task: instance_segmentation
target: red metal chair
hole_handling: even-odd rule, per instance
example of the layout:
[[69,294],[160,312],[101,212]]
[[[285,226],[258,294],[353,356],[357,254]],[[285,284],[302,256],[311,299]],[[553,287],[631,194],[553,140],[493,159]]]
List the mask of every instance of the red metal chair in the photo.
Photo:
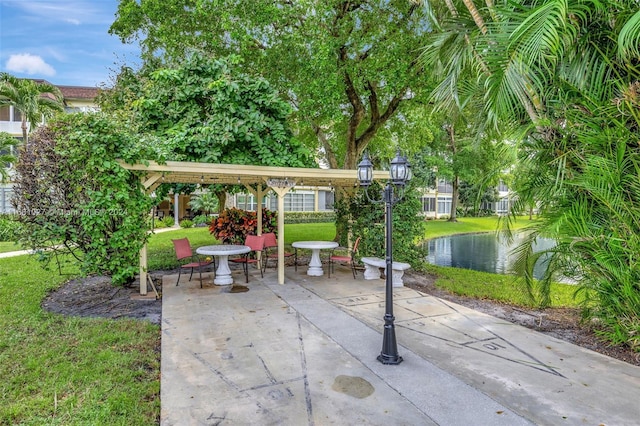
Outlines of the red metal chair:
[[[333,250],[332,251],[329,257],[329,264],[328,268],[329,272],[329,278],[335,263],[337,262],[350,265],[354,279],[356,278],[355,260],[355,256],[357,252],[359,244],[361,238],[359,236],[355,242],[351,250],[349,255],[333,255],[334,250],[340,250],[341,248],[339,247]],[[341,249],[344,250],[344,248]]]
[[[257,264],[261,274],[263,278],[263,268],[260,263],[264,254],[264,237],[255,235],[247,235],[245,241],[244,245],[249,246],[252,250],[238,258],[229,259],[230,262],[238,263],[242,264],[246,279],[247,284],[248,282],[248,264]],[[257,254],[260,253],[260,256]]]
[[[279,258],[277,250],[278,245],[277,240],[276,234],[272,232],[261,234],[264,238],[264,255],[263,270],[266,271],[267,264],[270,259],[276,260],[276,265]],[[294,256],[294,253],[284,252],[284,258]],[[297,271],[297,252],[295,265]]]
[[176,239],[172,240],[177,258],[180,261],[187,259],[191,261],[180,266],[178,279],[176,285],[176,287],[179,283],[181,272],[184,268],[190,268],[191,270],[189,281],[191,281],[194,268],[198,267],[200,278],[201,289],[202,287],[202,267],[207,266],[213,263],[215,270],[215,260],[200,260],[197,256],[193,254],[188,238],[184,238],[180,239]]

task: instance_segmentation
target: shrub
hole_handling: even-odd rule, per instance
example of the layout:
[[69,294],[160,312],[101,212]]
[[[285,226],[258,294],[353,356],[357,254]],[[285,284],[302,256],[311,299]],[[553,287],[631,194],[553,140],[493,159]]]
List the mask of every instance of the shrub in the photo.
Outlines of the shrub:
[[180,223],[180,227],[183,228],[189,228],[193,227],[194,224],[193,221],[192,221],[188,219],[183,219]]
[[11,218],[11,216],[0,216],[0,241],[13,242],[17,241],[19,239],[19,235],[22,228],[19,222],[16,221]]
[[197,226],[207,225],[211,222],[212,218],[210,216],[206,215],[198,215],[193,218],[194,225]]
[[[226,209],[216,218],[212,222],[209,228],[211,234],[218,240],[224,243],[239,244],[243,243],[247,235],[253,234],[257,234],[257,213],[254,211],[247,211],[235,208]],[[277,212],[264,209],[262,218],[263,226],[262,233],[271,232],[276,232],[277,224]]]
[[308,223],[327,223],[335,221],[335,212],[331,211],[322,211],[320,212],[286,212],[284,220],[285,224]]
[[166,227],[170,227],[174,226],[175,221],[173,217],[169,216],[165,216],[165,217],[161,219],[161,221],[165,228]]
[[[384,259],[386,253],[385,234],[386,230],[385,209],[380,203],[372,203],[361,188],[356,196],[336,202],[336,207],[339,211],[339,216],[349,218],[348,230],[355,237],[362,237],[358,252],[360,256],[376,256]],[[393,207],[393,252],[394,260],[410,263],[414,269],[418,270],[422,267],[426,253],[418,243],[424,238],[424,221],[421,215],[421,202],[418,193],[410,185],[405,188],[402,200]],[[374,187],[370,189],[369,194],[381,194],[380,186],[377,182]],[[346,233],[341,244],[346,245]]]
[[120,166],[119,159],[132,164],[138,161],[142,147],[139,143],[139,138],[112,117],[98,113],[94,114],[63,114],[37,129],[27,143],[21,147],[15,171],[13,205],[19,213],[18,219],[24,228],[20,242],[24,248],[38,251],[41,260],[58,262],[70,256],[78,260],[83,274],[101,273],[111,276],[113,283],[118,284],[132,281],[139,270],[139,253],[148,238],[147,217],[153,203],[142,187],[139,173],[125,170]]

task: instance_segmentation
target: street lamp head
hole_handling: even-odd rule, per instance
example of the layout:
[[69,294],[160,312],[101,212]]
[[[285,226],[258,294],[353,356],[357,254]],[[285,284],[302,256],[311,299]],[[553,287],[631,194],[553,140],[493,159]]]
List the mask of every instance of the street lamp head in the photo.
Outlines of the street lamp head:
[[404,186],[410,178],[410,167],[408,162],[406,158],[401,155],[399,150],[398,150],[395,158],[391,161],[390,168],[390,175],[392,184],[399,186]]
[[373,170],[373,166],[370,160],[367,152],[365,152],[361,161],[357,167],[357,174],[358,180],[361,186],[366,187],[370,186],[372,180]]

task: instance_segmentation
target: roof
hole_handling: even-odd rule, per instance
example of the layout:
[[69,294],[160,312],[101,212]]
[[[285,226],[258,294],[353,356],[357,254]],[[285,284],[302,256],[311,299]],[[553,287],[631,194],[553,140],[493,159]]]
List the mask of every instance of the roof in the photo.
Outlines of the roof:
[[94,100],[98,94],[101,89],[94,87],[72,86],[55,86],[60,89],[65,99],[75,99]]
[[[46,80],[42,79],[30,79],[39,84],[45,83],[58,88],[61,92],[65,100],[69,99],[93,101],[97,96],[100,90],[102,90],[97,87],[79,86],[74,86],[56,85]],[[53,99],[52,95],[45,94],[43,95]]]
[[[161,183],[226,184],[254,184],[263,183],[270,187],[287,186],[316,186],[353,187],[358,186],[356,170],[308,168],[278,167],[263,166],[170,161],[165,164],[149,161],[148,164],[127,164],[121,161],[121,166],[126,169],[146,172],[146,179],[145,186],[148,188],[156,186]],[[388,172],[382,171],[374,171],[373,179],[385,180],[389,177]]]

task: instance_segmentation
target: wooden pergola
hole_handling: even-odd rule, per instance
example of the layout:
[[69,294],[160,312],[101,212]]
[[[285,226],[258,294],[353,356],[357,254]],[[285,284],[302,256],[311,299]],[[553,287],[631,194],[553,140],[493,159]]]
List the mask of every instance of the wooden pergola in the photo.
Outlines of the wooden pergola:
[[[226,184],[242,185],[260,201],[267,192],[272,190],[278,195],[278,284],[284,284],[284,196],[296,186],[331,187],[349,192],[358,187],[357,170],[344,170],[330,169],[277,167],[189,162],[178,162],[170,161],[165,164],[149,161],[144,163],[130,164],[120,162],[121,166],[126,169],[142,172],[142,183],[148,193],[153,192],[161,183]],[[147,295],[147,253],[145,245],[140,254],[140,295]],[[389,178],[388,171],[374,171],[373,178],[377,180],[385,180]],[[258,231],[262,230],[262,203],[258,201]]]

